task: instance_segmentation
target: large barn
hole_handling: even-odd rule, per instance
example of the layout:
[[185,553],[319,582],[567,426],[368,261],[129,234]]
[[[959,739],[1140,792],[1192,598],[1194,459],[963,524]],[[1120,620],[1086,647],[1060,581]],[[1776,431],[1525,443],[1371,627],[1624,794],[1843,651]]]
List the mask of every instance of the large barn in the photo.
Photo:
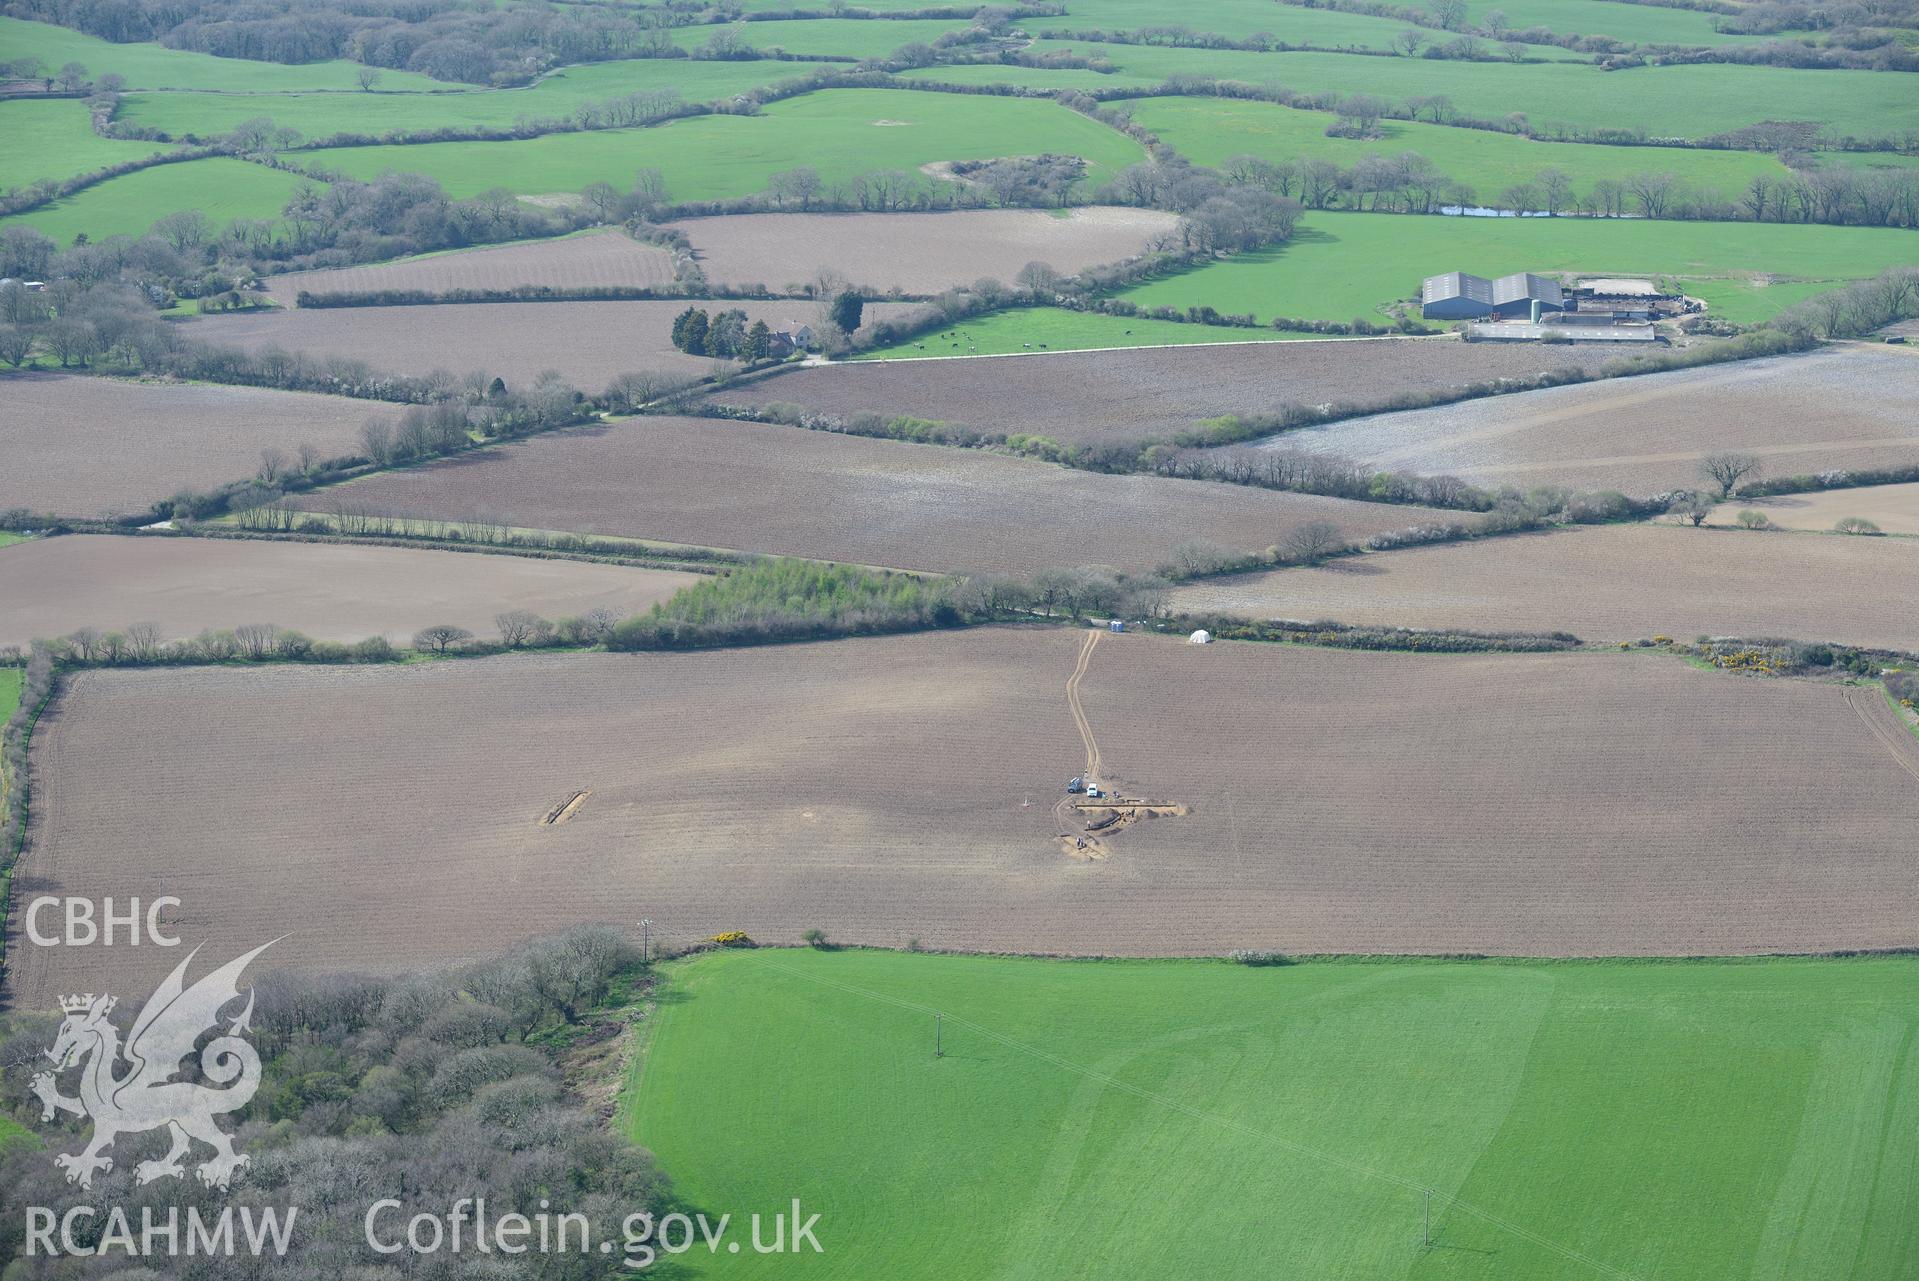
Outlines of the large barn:
[[1565,293],[1557,281],[1528,272],[1516,273],[1493,280],[1462,272],[1451,272],[1425,278],[1421,290],[1422,316],[1427,319],[1451,320],[1503,318],[1530,318],[1535,302],[1541,312],[1565,310]]

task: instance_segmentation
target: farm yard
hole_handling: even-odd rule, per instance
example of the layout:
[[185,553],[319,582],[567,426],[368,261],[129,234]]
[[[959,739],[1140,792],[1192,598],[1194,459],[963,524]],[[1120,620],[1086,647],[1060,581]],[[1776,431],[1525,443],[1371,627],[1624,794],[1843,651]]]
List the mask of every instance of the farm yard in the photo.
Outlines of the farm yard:
[[715,284],[734,287],[760,285],[778,288],[810,284],[822,268],[879,296],[891,291],[929,294],[992,277],[1010,284],[1023,267],[1037,260],[1068,276],[1091,266],[1132,258],[1172,235],[1178,219],[1157,210],[1093,207],[1060,211],[1002,209],[926,214],[763,214],[698,219],[676,224],[691,239],[701,271]]
[[[699,1206],[802,1204],[831,1211],[819,1229],[830,1253],[783,1258],[777,1269],[798,1278],[1117,1274],[1411,1277],[1428,1270],[1503,1281],[1583,1281],[1596,1273],[1738,1281],[1767,1272],[1819,1280],[1900,1276],[1910,1220],[1876,1173],[1909,1159],[1910,1132],[1877,1123],[1912,1095],[1915,1066],[1897,1050],[1916,976],[1912,958],[1666,964],[1353,961],[1251,970],[1202,961],[1080,963],[1028,958],[805,951],[711,953],[674,966],[622,1102],[625,1129],[676,1172],[676,1190]],[[775,1268],[699,1251],[703,1275],[760,1276]],[[925,1053],[932,1010],[944,1012],[945,1057]],[[740,1127],[739,1117],[781,1116],[772,1142]],[[1433,1187],[1432,1250],[1421,1252],[1423,1187]]]
[[412,290],[440,293],[458,290],[505,290],[536,285],[558,290],[598,287],[641,288],[669,286],[675,278],[672,252],[610,230],[586,234],[418,256],[374,265],[276,275],[266,280],[268,295],[283,307],[294,307],[300,292],[319,294]]
[[[210,343],[258,351],[275,347],[312,356],[332,356],[361,361],[382,372],[424,375],[439,369],[456,375],[479,369],[516,387],[527,386],[551,369],[583,389],[597,392],[618,375],[637,370],[666,370],[703,376],[718,363],[714,358],[683,353],[671,345],[672,319],[689,305],[679,300],[646,301],[574,301],[390,306],[246,312],[203,316],[183,327],[185,332]],[[737,309],[776,328],[820,324],[820,307],[808,299],[786,301],[729,301],[701,304],[715,311]],[[869,324],[903,312],[912,305],[877,303],[867,308]]]
[[[1598,371],[1618,353],[1578,345],[1543,349],[1520,345],[1469,344],[1441,339],[1238,344],[1181,349],[1074,352],[932,363],[858,362],[796,370],[711,396],[720,405],[755,406],[792,402],[814,413],[843,416],[866,412],[947,420],[1010,435],[1039,435],[1070,443],[1127,443],[1189,430],[1200,420],[1228,414],[1248,415],[1352,397],[1363,404],[1406,392],[1437,392],[1500,379],[1528,379],[1559,367]],[[927,355],[973,346],[970,321],[926,338]]]
[[1217,483],[1096,474],[982,451],[903,443],[778,425],[656,416],[554,432],[416,468],[380,474],[293,499],[300,508],[453,521],[482,520],[520,528],[620,536],[927,572],[1030,574],[1051,566],[1103,565],[1150,572],[1186,540],[1200,536],[1247,552],[1267,548],[1307,522],[1330,521],[1347,537],[1358,538],[1439,517],[1430,509],[1273,492]]
[[1761,475],[1783,476],[1906,464],[1919,460],[1919,423],[1907,409],[1919,395],[1919,362],[1889,351],[1852,347],[1516,394],[1512,396],[1353,420],[1292,432],[1270,440],[1275,447],[1308,449],[1358,459],[1378,468],[1453,474],[1481,483],[1526,487],[1552,484],[1646,495],[1701,485],[1700,461],[1713,452],[1736,451],[1757,457]]
[[[922,0],[375,4],[14,0],[0,17],[0,1244],[8,1281],[178,1274],[148,1239],[103,1262],[39,1211],[297,1207],[286,1276],[595,1275],[638,1263],[675,1277],[1524,1281],[1919,1281],[1919,858],[1919,93],[1919,0],[1072,0],[975,10]],[[580,1221],[606,1257],[511,1259],[369,1242],[375,1187],[418,1229]],[[166,1061],[190,1110],[167,1137],[82,1068]],[[85,905],[110,926],[160,899],[181,949],[84,946]],[[201,1281],[261,1275],[266,1242],[238,1223],[236,1262],[186,1266]],[[793,1237],[765,1263],[762,1215],[790,1208]]]
[[[1907,836],[1919,815],[1919,744],[1883,741],[1861,717],[1891,715],[1877,694],[1799,681],[1755,682],[1655,655],[1406,655],[1246,644],[1197,647],[1159,636],[1102,637],[1079,691],[1109,777],[1187,806],[1189,813],[1128,827],[1101,862],[1070,858],[1056,845],[1052,801],[1083,753],[1064,692],[1083,632],[1013,627],[716,653],[505,657],[387,667],[150,670],[77,673],[36,734],[35,828],[19,876],[28,893],[152,896],[163,885],[244,939],[300,920],[283,965],[399,969],[457,958],[577,921],[620,921],[641,902],[671,943],[741,928],[763,942],[789,942],[814,926],[843,942],[1016,952],[1217,955],[1231,947],[1283,947],[1290,952],[1487,952],[1551,955],[1804,951],[1897,946],[1919,897]],[[9,976],[22,1001],[112,979],[119,958],[26,948]],[[567,823],[543,826],[540,816],[582,789],[589,797]],[[350,724],[353,734],[288,739],[288,724]],[[196,744],[193,753],[154,754],[156,738]],[[1677,810],[1673,798],[1726,798]]]
[[60,516],[137,515],[181,490],[212,488],[253,475],[263,449],[278,448],[291,456],[302,444],[313,446],[324,459],[354,452],[369,404],[340,397],[198,384],[170,384],[42,373],[11,376],[0,391],[8,411],[0,416],[0,511],[14,508]]
[[1776,637],[1919,650],[1919,622],[1891,603],[1890,586],[1919,573],[1919,541],[1655,525],[1615,525],[1375,553],[1314,568],[1227,577],[1175,589],[1171,604],[1179,610],[1424,628],[1508,631],[1568,631],[1591,643],[1643,639],[1662,634],[1689,641],[1698,636]]
[[330,547],[316,542],[77,535],[34,540],[0,550],[0,599],[11,603],[0,620],[0,646],[72,633],[86,626],[108,631],[150,622],[166,640],[264,622],[317,639],[350,642],[378,635],[400,645],[425,627],[448,623],[490,637],[496,615],[524,609],[550,619],[604,609],[625,618],[696,581],[693,574],[573,561],[375,546]]
[[[1209,305],[1226,314],[1338,321],[1378,316],[1383,305],[1415,294],[1422,277],[1446,269],[1496,276],[1518,269],[1600,275],[1677,277],[1687,292],[1698,279],[1737,280],[1761,276],[1834,282],[1862,278],[1912,261],[1914,249],[1902,231],[1890,229],[1665,222],[1631,219],[1426,217],[1314,211],[1291,241],[1137,285],[1120,295],[1142,307]],[[1740,304],[1724,318],[1741,325],[1763,321],[1805,294],[1752,289],[1720,297]]]

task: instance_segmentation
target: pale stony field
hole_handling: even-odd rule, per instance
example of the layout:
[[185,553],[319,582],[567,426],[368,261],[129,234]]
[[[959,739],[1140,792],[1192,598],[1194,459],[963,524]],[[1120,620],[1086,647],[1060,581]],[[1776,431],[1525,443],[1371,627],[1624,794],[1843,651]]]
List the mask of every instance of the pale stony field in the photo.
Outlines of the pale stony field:
[[1306,448],[1355,459],[1382,469],[1456,475],[1482,484],[1612,489],[1642,495],[1701,486],[1700,459],[1713,452],[1734,451],[1756,455],[1766,476],[1809,474],[1825,470],[1919,464],[1919,361],[1901,353],[1856,346],[1524,393],[1423,410],[1351,420],[1272,438],[1276,448]]

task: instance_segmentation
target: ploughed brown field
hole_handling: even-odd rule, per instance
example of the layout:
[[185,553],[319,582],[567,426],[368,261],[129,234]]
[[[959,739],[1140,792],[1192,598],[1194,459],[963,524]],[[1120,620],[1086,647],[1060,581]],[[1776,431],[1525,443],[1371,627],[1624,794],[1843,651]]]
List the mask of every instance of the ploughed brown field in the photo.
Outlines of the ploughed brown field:
[[135,515],[183,490],[207,490],[254,475],[263,449],[276,447],[291,457],[301,444],[312,444],[324,459],[356,452],[361,426],[378,406],[342,397],[211,385],[154,383],[47,373],[24,373],[0,379],[0,510],[23,508],[36,513],[76,517]]
[[1856,346],[1539,391],[1337,423],[1273,438],[1274,447],[1315,449],[1363,461],[1384,469],[1459,476],[1486,484],[1612,489],[1642,495],[1705,485],[1699,460],[1721,450],[1757,455],[1764,477],[1919,464],[1919,361],[1901,353]]
[[605,230],[575,236],[433,254],[369,265],[283,274],[266,279],[268,295],[283,306],[294,307],[299,293],[349,293],[388,290],[509,290],[520,286],[541,285],[557,288],[669,286],[674,282],[674,254],[669,250],[635,240],[616,230]]
[[[680,300],[650,301],[501,303],[311,309],[202,316],[183,331],[203,341],[255,350],[271,346],[302,354],[356,359],[381,372],[422,375],[438,370],[460,375],[478,370],[516,386],[526,385],[548,370],[555,370],[582,390],[596,393],[620,373],[641,370],[672,370],[700,375],[717,363],[711,357],[687,355],[671,345],[672,319],[690,304]],[[803,299],[789,302],[703,301],[692,304],[712,312],[736,308],[776,329],[822,322],[818,305]],[[908,310],[911,304],[879,304],[866,307],[868,324]]]
[[1528,378],[1559,367],[1599,368],[1618,354],[1584,347],[1466,344],[1449,338],[1210,345],[917,361],[858,362],[797,369],[713,396],[720,403],[743,406],[792,401],[815,412],[847,416],[864,411],[945,420],[996,432],[1041,435],[1076,443],[1128,442],[1180,432],[1203,418],[1275,411],[1286,405],[1360,401],[1371,405],[1398,393],[1434,391],[1503,378]]
[[[180,897],[181,932],[235,949],[286,934],[273,959],[309,967],[398,970],[481,953],[574,922],[658,922],[656,937],[683,944],[730,928],[786,944],[813,927],[849,943],[1099,954],[1217,954],[1239,946],[1295,951],[1664,954],[1899,947],[1919,944],[1919,869],[1909,839],[1919,821],[1919,754],[1877,692],[1806,682],[1741,678],[1654,655],[1389,655],[1127,635],[1099,637],[1078,690],[1106,782],[1190,812],[1140,821],[1112,837],[1103,860],[1071,858],[1056,839],[1055,802],[1087,756],[1065,695],[1086,634],[1066,628],[996,629],[692,654],[522,656],[389,667],[99,671],[76,674],[33,738],[33,830],[11,899],[16,914],[40,894]],[[30,1004],[115,981],[137,951],[25,948],[9,960],[14,999]],[[541,822],[584,791],[564,822]]]
[[1565,630],[1589,641],[1636,639],[1662,634],[1689,641],[1700,635],[1785,638],[1919,650],[1919,618],[1910,607],[1910,583],[1919,582],[1919,540],[1685,527],[1663,524],[1585,527],[1386,552],[1329,562],[1324,567],[1219,578],[1175,589],[1175,609],[1237,613],[1257,617],[1476,630]]
[[1105,565],[1130,570],[1152,570],[1183,542],[1202,537],[1242,551],[1267,548],[1307,521],[1331,520],[1352,540],[1441,518],[1433,509],[1357,502],[1214,483],[1092,473],[981,451],[906,443],[758,423],[656,416],[550,433],[420,467],[381,474],[292,500],[304,509],[454,520],[487,520],[525,528],[614,535],[924,571],[1031,573],[1045,568]]
[[327,640],[354,641],[379,634],[401,643],[425,626],[450,623],[495,640],[494,618],[509,610],[528,610],[550,619],[608,608],[623,617],[640,612],[698,579],[696,575],[573,561],[402,548],[238,539],[77,535],[34,540],[0,549],[0,645],[68,634],[84,626],[116,631],[134,623],[153,623],[168,640],[265,622]]
[[811,284],[822,268],[869,292],[935,293],[990,277],[1010,285],[1026,264],[1039,261],[1064,274],[1137,256],[1175,232],[1177,217],[1164,211],[1095,206],[1060,213],[1038,210],[987,210],[928,213],[769,213],[693,219],[674,224],[689,235],[699,264],[712,283],[730,286],[763,285],[773,289]]
[[1838,521],[1851,517],[1869,519],[1887,534],[1919,534],[1919,482],[1838,489],[1761,498],[1741,498],[1719,505],[1708,519],[1710,524],[1735,525],[1742,510],[1761,511],[1773,524],[1792,530],[1832,530]]

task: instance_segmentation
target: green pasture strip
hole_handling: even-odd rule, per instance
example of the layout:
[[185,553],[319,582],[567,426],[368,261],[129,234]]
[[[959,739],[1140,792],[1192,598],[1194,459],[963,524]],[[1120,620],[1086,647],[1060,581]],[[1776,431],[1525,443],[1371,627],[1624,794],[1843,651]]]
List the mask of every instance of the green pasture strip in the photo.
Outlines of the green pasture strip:
[[1619,181],[1648,172],[1673,172],[1693,183],[1733,198],[1757,176],[1784,180],[1790,173],[1774,156],[1726,150],[1672,149],[1535,141],[1520,136],[1395,120],[1382,121],[1379,141],[1326,137],[1334,116],[1256,101],[1171,97],[1146,99],[1126,104],[1133,118],[1197,164],[1216,165],[1235,155],[1250,154],[1275,162],[1320,157],[1348,168],[1366,154],[1392,156],[1409,150],[1425,156],[1442,175],[1472,188],[1481,201],[1495,201],[1507,187],[1534,180],[1544,169],[1560,169],[1581,195],[1604,178]]
[[35,228],[65,247],[82,231],[96,241],[115,234],[142,235],[165,214],[185,209],[201,209],[216,227],[236,218],[277,219],[291,195],[302,184],[314,185],[302,176],[226,157],[214,157],[151,168],[108,180],[52,204],[0,222],[0,226],[19,224]]
[[[285,92],[304,90],[356,90],[361,64],[345,61],[292,65],[216,56],[170,49],[155,43],[113,43],[66,27],[0,16],[0,57],[8,61],[35,56],[51,74],[70,61],[83,64],[91,79],[108,73],[123,75],[129,88]],[[424,90],[458,87],[415,73],[381,69],[381,83],[386,88]]]
[[[1376,319],[1382,305],[1416,296],[1423,277],[1455,270],[1493,276],[1519,271],[1678,277],[1690,293],[1700,279],[1750,280],[1763,276],[1835,282],[1872,276],[1892,266],[1918,262],[1919,243],[1904,230],[1801,225],[1648,221],[1631,219],[1419,217],[1318,211],[1307,215],[1291,242],[1140,284],[1120,295],[1142,306],[1211,306],[1223,313],[1324,320]],[[1749,324],[1768,317],[1805,294],[1776,287],[1758,291],[1732,320]]]
[[[1669,1277],[1716,1281],[1898,1277],[1919,1248],[1919,1132],[1905,1122],[1919,1106],[1915,958],[1677,962],[1355,960],[1256,968],[1204,961],[1064,961],[879,952],[722,951],[670,966],[622,1110],[627,1132],[657,1155],[684,1203],[710,1215],[815,1211],[824,1254],[682,1256],[707,1277],[1322,1277],[1551,1281]],[[1433,1189],[1433,1245],[1423,1246],[1424,1189]],[[943,1057],[934,1057],[934,1011],[943,1013]]]
[[859,357],[867,360],[1000,355],[1042,351],[1094,350],[1135,347],[1308,340],[1319,335],[1277,332],[1267,329],[1185,323],[1045,307],[998,310],[960,321],[948,328],[875,349]]
[[675,200],[712,200],[763,191],[772,173],[808,164],[831,184],[877,169],[914,170],[931,162],[1059,152],[1086,158],[1091,184],[1096,186],[1145,154],[1134,140],[1052,102],[887,89],[824,90],[771,104],[758,116],[713,116],[673,121],[654,128],[555,135],[525,141],[429,144],[328,149],[307,153],[314,162],[364,180],[389,169],[426,173],[459,198],[502,185],[520,194],[572,192],[601,179],[624,186],[640,168],[659,168]]
[[1151,78],[1190,75],[1284,87],[1302,93],[1373,93],[1397,102],[1442,94],[1464,115],[1491,120],[1525,112],[1535,127],[1563,123],[1586,127],[1644,128],[1651,137],[1700,138],[1768,120],[1818,120],[1840,135],[1898,138],[1919,129],[1919,97],[1905,73],[1702,64],[1652,66],[1609,72],[1592,65],[1453,61],[1319,52],[1263,53],[1041,40],[1029,52],[1067,51],[1108,58],[1119,71]]

